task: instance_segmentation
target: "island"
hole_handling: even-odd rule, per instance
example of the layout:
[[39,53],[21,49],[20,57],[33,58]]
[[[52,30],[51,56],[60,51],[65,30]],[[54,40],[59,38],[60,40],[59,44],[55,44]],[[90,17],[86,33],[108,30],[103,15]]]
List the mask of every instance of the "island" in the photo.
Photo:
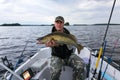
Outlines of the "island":
[[21,26],[21,24],[17,23],[5,24],[7,23],[0,25],[2,26]]
[[[54,26],[54,24],[27,24],[13,23],[3,23],[5,24],[1,24],[0,26]],[[108,25],[107,23],[103,23],[91,24],[76,24],[70,25],[70,23],[69,22],[65,22],[64,25],[67,26],[91,26],[104,25]],[[120,24],[116,23],[110,23],[109,25],[120,25]]]

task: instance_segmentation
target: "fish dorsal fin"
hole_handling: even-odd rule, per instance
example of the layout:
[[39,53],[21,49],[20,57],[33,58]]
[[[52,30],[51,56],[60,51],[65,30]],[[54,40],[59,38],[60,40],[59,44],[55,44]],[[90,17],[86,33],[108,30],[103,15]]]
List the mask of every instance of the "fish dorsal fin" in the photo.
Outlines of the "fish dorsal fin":
[[52,32],[58,34],[63,32],[58,31],[54,31],[56,32]]
[[77,42],[77,41],[76,37],[72,34],[68,34],[57,31],[53,32],[53,34],[62,35],[70,38],[76,42]]
[[68,34],[58,31],[56,31],[51,34],[62,35],[66,36]]

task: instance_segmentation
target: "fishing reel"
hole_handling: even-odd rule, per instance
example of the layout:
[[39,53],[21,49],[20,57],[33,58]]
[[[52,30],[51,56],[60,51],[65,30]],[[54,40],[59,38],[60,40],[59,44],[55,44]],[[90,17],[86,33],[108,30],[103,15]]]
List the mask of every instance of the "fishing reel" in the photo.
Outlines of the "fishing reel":
[[8,61],[7,56],[3,57],[1,57],[2,63],[10,69],[13,70],[14,68],[13,69],[13,64],[9,62],[9,59]]

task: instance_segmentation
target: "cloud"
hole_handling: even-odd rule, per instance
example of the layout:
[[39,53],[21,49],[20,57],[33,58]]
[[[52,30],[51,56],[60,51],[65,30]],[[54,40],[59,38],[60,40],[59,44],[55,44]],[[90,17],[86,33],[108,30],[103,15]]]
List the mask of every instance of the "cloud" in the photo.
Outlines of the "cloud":
[[[0,14],[1,12],[0,19],[1,24],[6,22],[8,23],[17,22],[29,24],[29,23],[36,24],[45,24],[43,23],[48,24],[46,23],[50,24],[54,22],[54,18],[59,15],[64,16],[66,21],[70,22],[71,24],[78,23],[99,23],[106,22],[109,16],[110,12],[113,2],[113,0],[64,0],[66,1],[60,0],[0,0]],[[115,8],[115,9],[114,13],[112,22],[120,23],[118,19],[120,16],[120,1],[117,1]]]

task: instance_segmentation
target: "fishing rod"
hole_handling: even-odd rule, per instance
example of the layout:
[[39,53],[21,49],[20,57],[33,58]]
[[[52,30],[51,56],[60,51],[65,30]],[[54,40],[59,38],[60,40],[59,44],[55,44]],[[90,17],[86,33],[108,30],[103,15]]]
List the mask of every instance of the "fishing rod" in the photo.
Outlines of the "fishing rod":
[[106,49],[106,45],[107,41],[104,41],[104,45],[102,58],[100,68],[98,76],[98,80],[101,80],[101,73],[103,61]]
[[89,75],[90,72],[91,60],[92,51],[90,50],[89,62],[87,68],[87,76],[86,76],[88,79],[89,80],[90,73]]
[[111,19],[113,12],[116,1],[117,0],[114,0],[114,2],[112,8],[109,19],[107,26],[107,27],[104,38],[103,37],[103,41],[105,41],[108,30]]
[[29,40],[27,40],[24,48],[16,64],[14,68],[14,71],[20,62],[21,60],[22,62],[21,57],[23,57],[24,52],[29,42]]
[[[112,53],[114,53],[115,49],[116,48],[120,38],[118,38],[114,44],[113,51],[112,49],[111,55],[108,59],[108,60],[112,58]],[[103,78],[107,70],[109,62],[110,63],[112,62],[106,61],[108,62],[106,66],[105,70],[102,76],[101,80],[103,80]]]
[[[18,66],[22,60],[23,59],[21,59],[23,55],[28,43],[29,43],[29,38],[26,42],[25,46],[20,56],[19,57],[19,58],[15,65],[13,69],[14,72],[15,70]],[[9,80],[11,80],[11,79],[13,75],[11,75]]]
[[[98,58],[96,63],[96,66],[94,71],[94,74],[93,74],[92,80],[94,79],[98,66],[100,60],[100,58],[102,54],[102,51],[103,51],[104,42],[106,40],[106,36],[108,31],[109,25],[111,20],[112,14],[113,14],[114,6],[115,6],[116,0],[114,0],[114,2],[112,7],[111,13],[110,13],[110,16],[108,21],[107,27],[104,35],[103,42],[98,55]],[[98,74],[101,75],[101,74]],[[99,73],[101,73],[99,72]],[[103,60],[103,59],[102,59]],[[101,66],[102,67],[102,66]],[[101,70],[100,70],[101,71]]]
[[[114,0],[113,5],[111,10],[110,17],[108,22],[107,27],[103,41],[107,40],[106,39],[106,37],[108,30],[111,19],[113,12],[116,1],[117,0]],[[101,73],[103,62],[104,55],[101,56],[103,56],[102,59],[100,68],[98,76],[99,79],[98,80],[102,79],[101,78]],[[104,46],[104,43],[103,44]],[[104,53],[105,55],[105,52]]]
[[101,46],[99,53],[98,58],[96,62],[95,71],[94,69],[93,78],[92,76],[91,80],[94,80],[96,73],[98,66],[100,59],[101,53],[102,55],[102,50],[103,50]]

